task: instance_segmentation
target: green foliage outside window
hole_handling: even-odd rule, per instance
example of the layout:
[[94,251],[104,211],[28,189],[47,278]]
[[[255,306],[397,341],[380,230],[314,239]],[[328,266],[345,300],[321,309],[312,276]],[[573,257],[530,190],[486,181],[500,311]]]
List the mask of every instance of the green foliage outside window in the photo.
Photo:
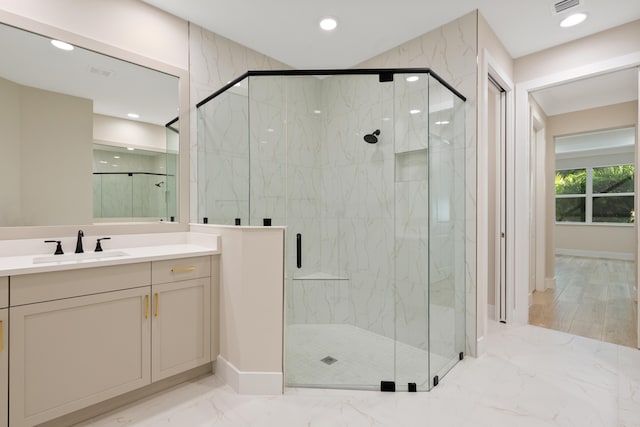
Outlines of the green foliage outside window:
[[[618,166],[584,169],[562,170],[556,171],[555,181],[556,195],[577,197],[556,197],[556,222],[596,222],[619,223],[633,223],[635,219],[634,206],[634,165],[619,165]],[[591,216],[587,218],[587,203],[591,203]],[[591,189],[588,188],[588,175],[591,175]],[[601,196],[615,193],[621,196]]]

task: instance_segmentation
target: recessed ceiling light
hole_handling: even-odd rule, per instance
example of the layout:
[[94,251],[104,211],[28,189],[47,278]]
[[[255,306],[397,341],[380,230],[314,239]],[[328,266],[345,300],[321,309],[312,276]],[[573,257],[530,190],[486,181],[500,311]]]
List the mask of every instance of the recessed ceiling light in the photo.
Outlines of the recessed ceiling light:
[[575,13],[563,19],[560,24],[561,27],[566,28],[574,26],[579,24],[586,20],[586,19],[588,15],[585,13]]
[[321,110],[314,110],[313,113],[316,114],[321,114]]
[[436,121],[435,124],[438,125],[445,125],[450,123],[450,122],[446,120],[441,120],[443,121]]
[[69,51],[73,50],[74,46],[68,43],[58,40],[53,39],[55,40],[51,40],[51,44],[57,48],[62,50]]
[[127,115],[128,117],[136,119],[139,118],[139,115],[135,113],[128,113]]
[[136,149],[132,147],[127,147],[127,150],[132,151],[134,151]]
[[116,164],[112,164],[112,167],[118,167],[118,165]]
[[105,161],[101,160],[103,161],[99,161],[99,163],[103,164],[107,164],[109,162]]
[[114,159],[118,159],[121,157],[119,156],[113,156]]
[[271,133],[275,131],[273,128],[269,128],[268,127],[267,132]]
[[417,109],[413,109],[408,112],[413,115],[417,114],[421,112],[421,110]]
[[337,26],[337,21],[335,18],[329,17],[325,17],[327,18],[323,18],[320,22],[320,26],[323,30],[327,31],[331,31],[334,30]]
[[406,78],[406,81],[409,82],[414,82],[419,80],[419,77],[417,76],[410,76]]

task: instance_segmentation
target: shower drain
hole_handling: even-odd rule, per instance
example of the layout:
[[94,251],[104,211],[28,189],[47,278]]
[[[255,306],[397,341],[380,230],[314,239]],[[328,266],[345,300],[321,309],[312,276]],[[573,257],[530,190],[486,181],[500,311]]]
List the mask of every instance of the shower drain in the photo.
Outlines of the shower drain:
[[321,359],[321,363],[322,362],[328,365],[332,365],[334,363],[338,360],[330,356],[326,356],[325,358]]

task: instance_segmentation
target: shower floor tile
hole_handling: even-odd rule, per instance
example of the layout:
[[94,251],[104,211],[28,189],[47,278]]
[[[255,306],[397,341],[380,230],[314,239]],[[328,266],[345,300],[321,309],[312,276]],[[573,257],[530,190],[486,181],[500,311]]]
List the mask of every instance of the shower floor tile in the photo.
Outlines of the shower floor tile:
[[[419,389],[427,389],[430,381],[428,352],[423,350],[352,325],[344,324],[298,324],[286,326],[285,383],[292,386],[312,386],[379,389],[381,381],[396,381],[398,387],[406,388],[408,382],[415,382]],[[444,357],[431,353],[431,364],[439,367],[448,364]],[[337,360],[329,364],[322,361],[329,357]]]

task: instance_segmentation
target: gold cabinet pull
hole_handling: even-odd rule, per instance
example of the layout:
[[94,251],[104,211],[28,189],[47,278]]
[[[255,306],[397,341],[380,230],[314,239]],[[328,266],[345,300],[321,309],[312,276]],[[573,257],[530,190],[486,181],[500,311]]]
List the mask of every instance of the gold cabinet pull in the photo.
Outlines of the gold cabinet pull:
[[159,313],[159,298],[158,293],[156,293],[154,294],[155,298],[155,312],[154,316],[157,317],[158,317]]
[[171,271],[173,273],[179,273],[192,271],[196,269],[196,267],[194,266],[189,266],[191,267],[176,268],[172,268]]
[[0,320],[0,352],[4,351],[3,350],[3,322],[4,321]]
[[149,295],[145,295],[145,319],[148,319],[149,317]]

